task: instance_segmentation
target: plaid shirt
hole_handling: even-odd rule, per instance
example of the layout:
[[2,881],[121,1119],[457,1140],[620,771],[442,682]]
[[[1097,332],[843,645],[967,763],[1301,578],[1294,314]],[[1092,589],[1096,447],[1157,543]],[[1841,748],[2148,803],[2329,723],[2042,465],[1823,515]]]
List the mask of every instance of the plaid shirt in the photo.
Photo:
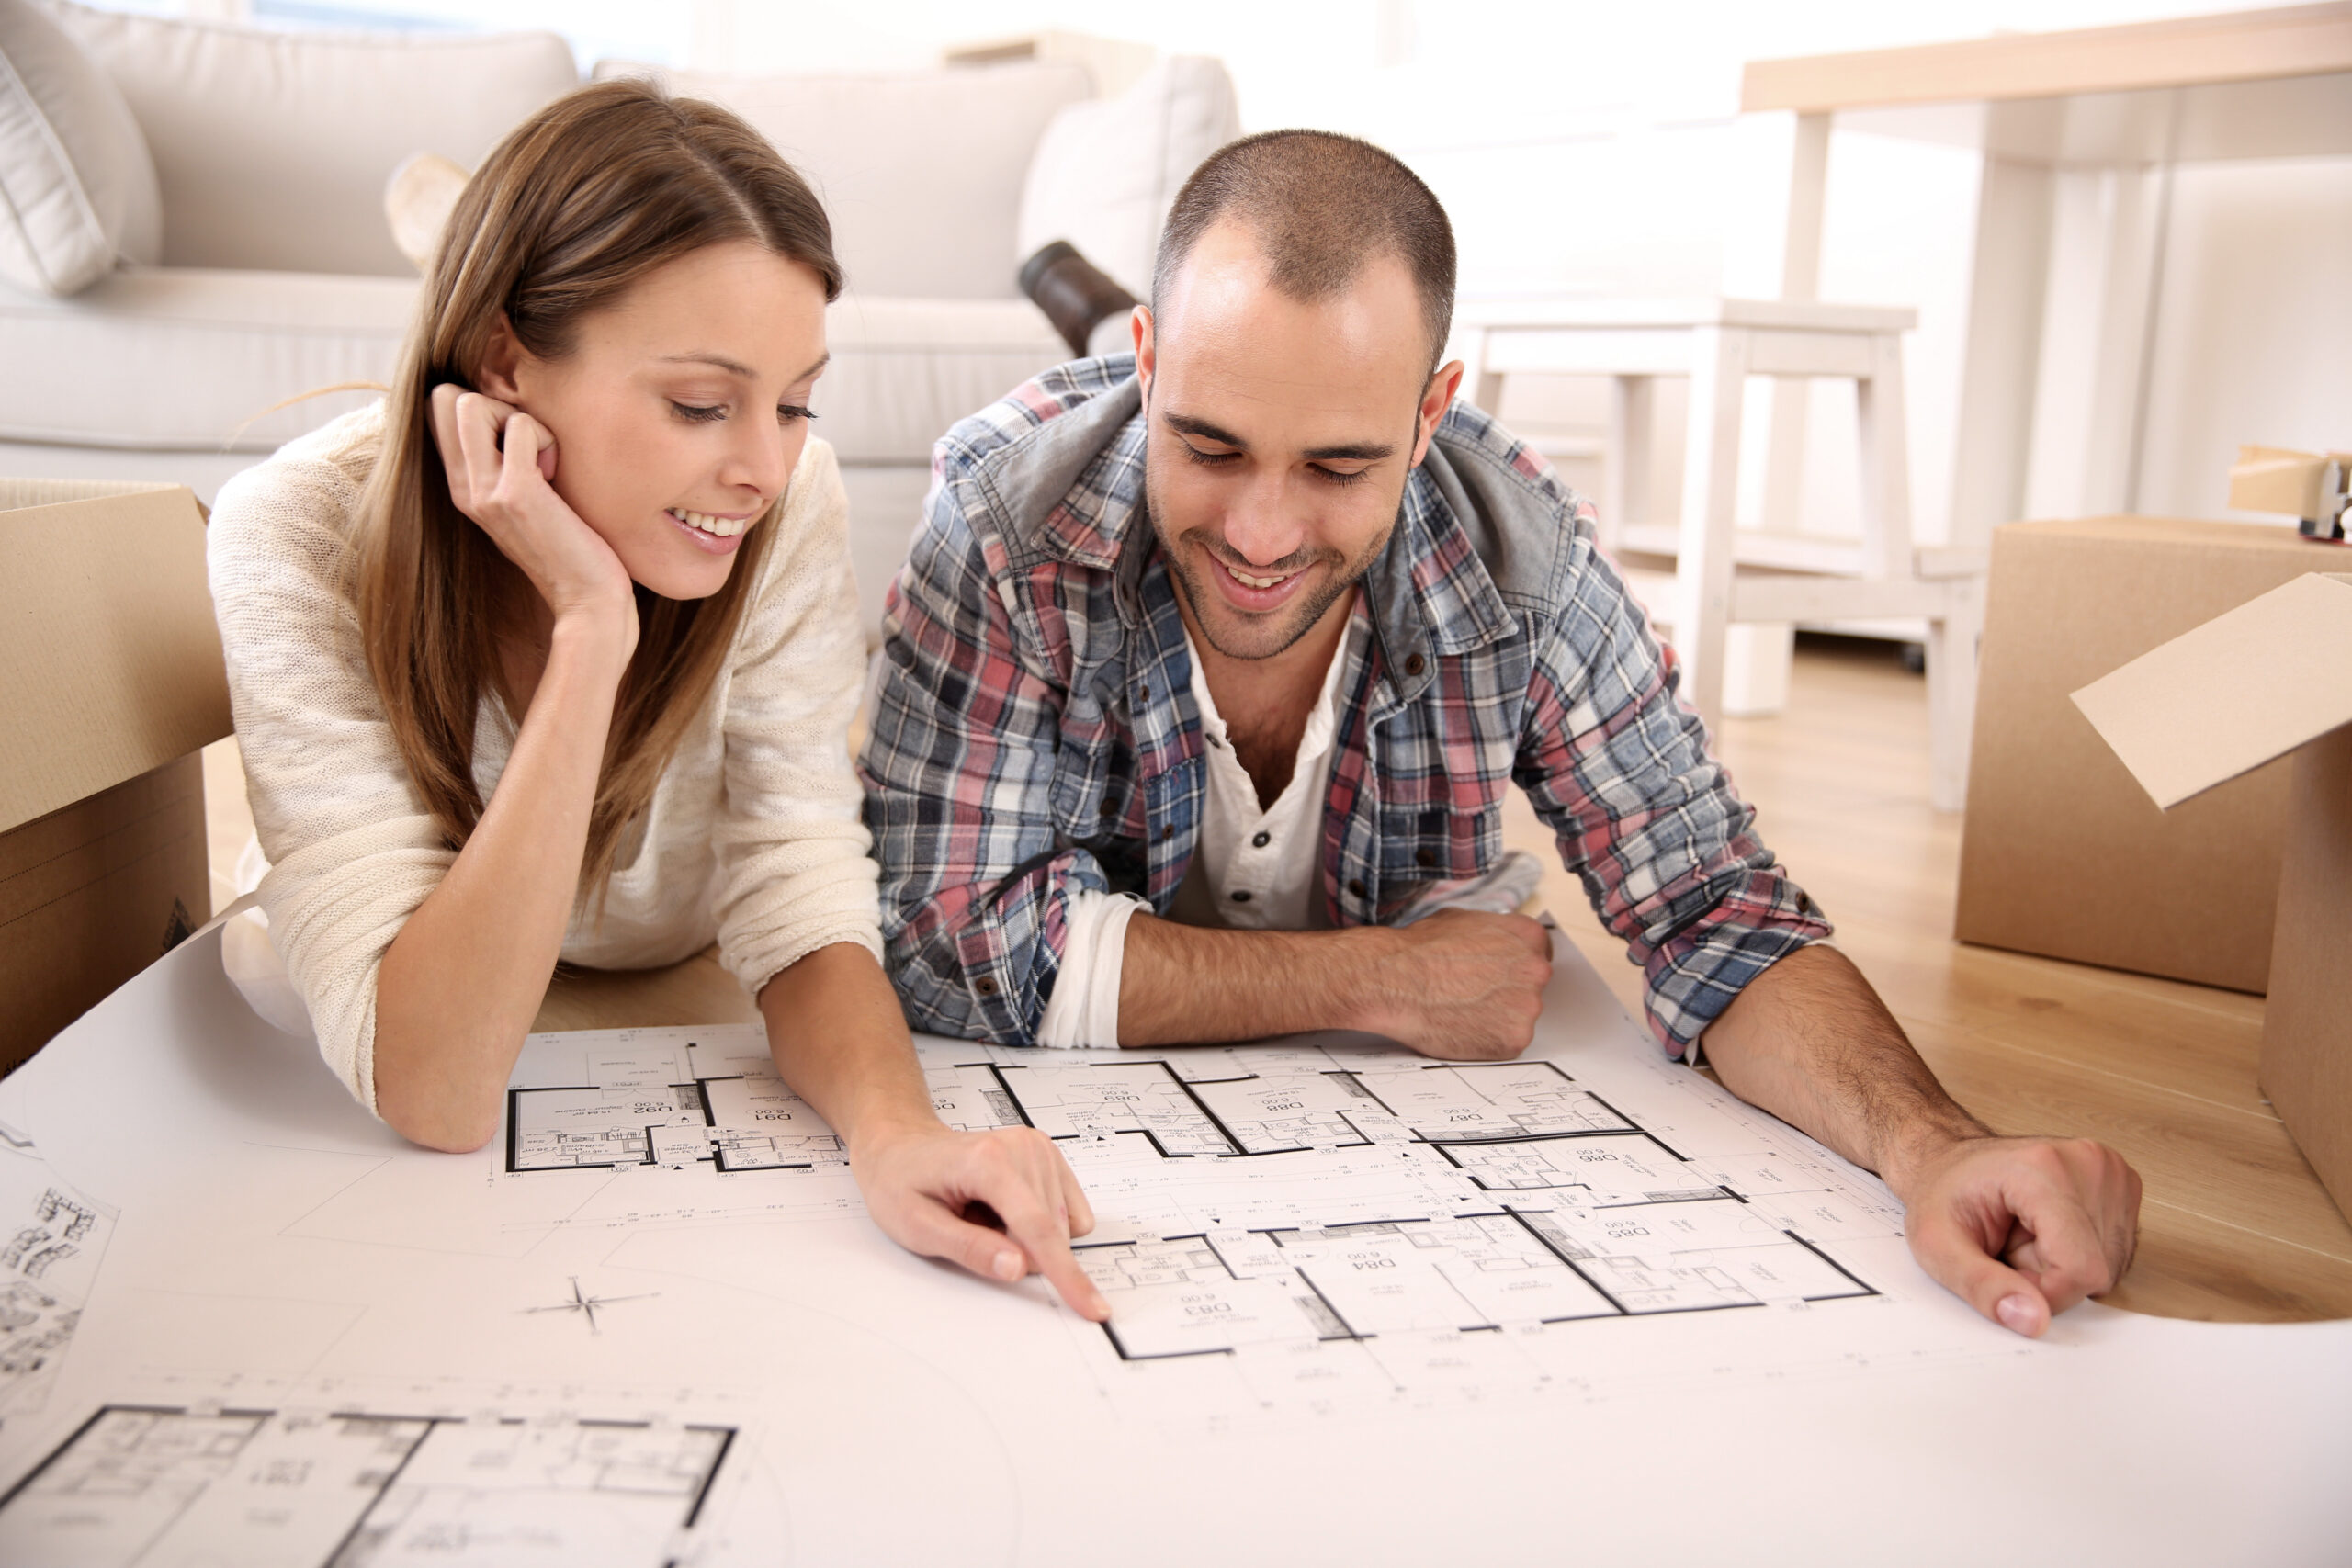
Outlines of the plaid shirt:
[[[1165,915],[1194,852],[1204,797],[1204,752],[1175,592],[1144,507],[1146,425],[1130,356],[1060,366],[957,424],[937,444],[928,514],[887,604],[885,655],[861,768],[880,870],[883,929],[893,980],[917,1028],[1006,1043],[1033,1043],[1061,963],[1069,897],[1080,890],[1135,892]],[[1455,402],[1408,483],[1390,543],[1364,578],[1355,612],[1371,622],[1343,672],[1321,848],[1321,895],[1334,928],[1378,923],[1399,913],[1428,883],[1474,876],[1499,858],[1506,787],[1524,788],[1604,921],[1645,970],[1646,1013],[1662,1043],[1682,1054],[1751,978],[1830,928],[1749,829],[1753,814],[1705,751],[1702,726],[1675,701],[1677,666],[1593,542],[1593,510],[1486,414]]]

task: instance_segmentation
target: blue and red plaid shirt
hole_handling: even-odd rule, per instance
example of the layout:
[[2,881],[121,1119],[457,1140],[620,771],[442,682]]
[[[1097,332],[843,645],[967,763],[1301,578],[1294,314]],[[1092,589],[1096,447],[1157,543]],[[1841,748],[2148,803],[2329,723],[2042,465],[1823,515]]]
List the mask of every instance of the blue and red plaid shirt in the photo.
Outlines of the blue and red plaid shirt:
[[[885,655],[861,768],[881,874],[882,923],[892,978],[917,1028],[1006,1043],[1033,1043],[1061,964],[1069,898],[1080,891],[1135,892],[1165,915],[1193,856],[1204,798],[1204,751],[1175,591],[1145,509],[1146,423],[1129,355],[1059,366],[955,426],[937,445],[928,515],[887,602]],[[1455,402],[1407,484],[1391,541],[1363,580],[1354,613],[1370,621],[1343,671],[1320,857],[1324,910],[1334,928],[1379,923],[1403,910],[1429,883],[1474,877],[1500,857],[1505,789],[1525,789],[1601,918],[1645,969],[1646,1013],[1662,1043],[1681,1055],[1753,976],[1831,928],[1751,830],[1752,813],[1706,751],[1702,726],[1676,702],[1677,667],[1594,541],[1592,509],[1484,412]]]

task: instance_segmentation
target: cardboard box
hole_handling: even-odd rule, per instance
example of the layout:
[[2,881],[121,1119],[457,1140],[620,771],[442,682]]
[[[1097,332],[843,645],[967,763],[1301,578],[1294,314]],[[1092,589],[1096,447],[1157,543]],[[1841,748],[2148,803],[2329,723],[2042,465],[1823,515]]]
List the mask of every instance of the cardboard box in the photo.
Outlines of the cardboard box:
[[2305,575],[2165,644],[2074,694],[2075,704],[2158,807],[2168,811],[2251,771],[2292,755],[2292,783],[2259,1072],[2260,1086],[2340,1209],[2352,1215],[2352,575]]
[[204,513],[190,491],[174,487],[0,480],[0,1071],[8,1070],[209,917],[210,904],[199,749],[232,729],[225,673],[204,571]]
[[2168,812],[2158,811],[2068,698],[2068,694],[2188,631],[2303,574],[2352,562],[2352,558],[2282,526],[2120,517],[2007,525],[1995,531],[1954,933],[1962,941],[2259,993],[2268,973],[2290,779],[2284,762],[2258,770]]

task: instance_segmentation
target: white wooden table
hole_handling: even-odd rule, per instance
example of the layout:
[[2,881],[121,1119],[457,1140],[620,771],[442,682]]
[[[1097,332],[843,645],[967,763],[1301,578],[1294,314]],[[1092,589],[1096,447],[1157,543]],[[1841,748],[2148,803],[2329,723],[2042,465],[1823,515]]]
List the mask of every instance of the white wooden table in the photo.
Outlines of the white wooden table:
[[[2352,4],[2338,2],[2073,31],[1987,38],[1910,48],[1749,62],[1743,76],[1743,111],[1795,113],[1796,130],[1781,297],[1810,300],[1817,289],[1830,126],[1956,144],[1983,152],[1948,537],[1955,549],[1984,549],[1992,527],[2024,516],[2030,473],[2039,513],[2061,516],[2134,512],[2148,391],[2148,327],[2162,261],[2173,169],[2188,162],[2352,153]],[[1775,467],[1803,449],[1804,402],[1783,391],[1773,410]]]

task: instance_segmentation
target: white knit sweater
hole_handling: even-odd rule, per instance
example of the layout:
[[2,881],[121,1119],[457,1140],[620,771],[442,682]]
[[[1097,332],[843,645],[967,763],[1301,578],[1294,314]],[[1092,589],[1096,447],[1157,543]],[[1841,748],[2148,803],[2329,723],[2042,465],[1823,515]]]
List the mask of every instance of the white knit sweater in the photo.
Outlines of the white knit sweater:
[[[410,780],[365,662],[351,592],[356,505],[380,444],[380,403],[291,443],[222,489],[209,528],[209,565],[257,837],[273,867],[258,889],[274,942],[309,1010],[322,1055],[363,1104],[375,1108],[372,1066],[378,975],[382,954],[455,860]],[[678,961],[718,941],[726,966],[752,992],[805,953],[838,942],[858,942],[880,957],[876,871],[846,739],[865,675],[863,638],[847,548],[845,497],[831,448],[811,438],[791,479],[774,540],[725,671],[660,781],[647,813],[626,831],[601,913],[583,897],[564,936],[562,960],[596,968],[650,967]],[[485,802],[494,790],[514,740],[514,724],[495,696],[485,700],[477,730],[473,773]]]

